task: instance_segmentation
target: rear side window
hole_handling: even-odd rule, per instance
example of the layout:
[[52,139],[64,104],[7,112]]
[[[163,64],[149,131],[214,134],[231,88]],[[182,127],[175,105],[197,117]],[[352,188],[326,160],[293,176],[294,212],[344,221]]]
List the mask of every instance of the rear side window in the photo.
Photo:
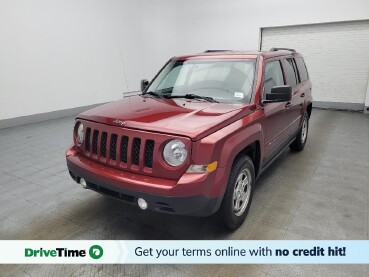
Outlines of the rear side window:
[[300,76],[301,82],[308,80],[309,78],[306,66],[302,57],[295,58],[296,62]]
[[295,67],[295,64],[292,58],[287,58],[285,63],[286,67],[286,72],[288,85],[295,86],[297,83],[298,85],[298,78],[297,71]]
[[284,85],[284,81],[281,66],[280,61],[273,61],[267,63],[265,68],[264,85],[264,94],[267,94],[271,92],[272,87],[277,86]]

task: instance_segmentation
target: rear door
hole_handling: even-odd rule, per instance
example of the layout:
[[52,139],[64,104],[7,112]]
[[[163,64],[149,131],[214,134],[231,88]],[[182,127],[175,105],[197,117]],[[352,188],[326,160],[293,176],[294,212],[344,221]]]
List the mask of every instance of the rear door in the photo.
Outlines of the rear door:
[[283,59],[283,63],[284,69],[286,73],[287,84],[292,86],[292,99],[285,105],[286,111],[286,119],[288,123],[289,127],[289,133],[291,137],[299,130],[301,120],[305,93],[303,91],[303,85],[300,81],[300,77],[299,77],[297,68],[296,63],[293,57],[290,57]]
[[311,98],[311,91],[312,89],[311,84],[306,66],[303,58],[301,57],[296,57],[295,59],[297,67],[299,74],[301,85],[301,92],[300,96],[302,101],[303,101],[303,108],[301,112],[303,113],[305,111],[307,103]]

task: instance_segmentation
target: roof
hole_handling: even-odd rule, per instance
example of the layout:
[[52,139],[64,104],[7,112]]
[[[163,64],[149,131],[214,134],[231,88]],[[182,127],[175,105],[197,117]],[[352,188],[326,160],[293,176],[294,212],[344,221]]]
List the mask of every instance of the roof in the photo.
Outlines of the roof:
[[206,50],[205,52],[196,54],[179,56],[175,57],[176,60],[198,59],[207,58],[225,58],[233,59],[231,58],[237,59],[241,58],[250,59],[255,59],[259,56],[262,56],[266,58],[270,58],[274,57],[294,54],[298,54],[294,49],[280,48],[273,48],[269,51],[250,51],[228,50]]

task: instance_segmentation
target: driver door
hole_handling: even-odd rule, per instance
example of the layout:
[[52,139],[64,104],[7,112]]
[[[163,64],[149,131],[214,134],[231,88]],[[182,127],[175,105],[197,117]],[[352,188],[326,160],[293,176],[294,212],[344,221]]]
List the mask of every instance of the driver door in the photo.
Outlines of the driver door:
[[[287,119],[288,115],[286,112],[286,102],[278,102],[276,103],[264,103],[265,124],[264,129],[264,144],[265,154],[264,165],[274,158],[285,146],[285,144],[288,140],[289,136],[289,123]],[[278,60],[268,60],[265,66],[264,77],[263,99],[265,99],[265,95],[271,92],[272,87],[276,86],[285,85],[285,80],[282,69],[281,61],[277,59]]]

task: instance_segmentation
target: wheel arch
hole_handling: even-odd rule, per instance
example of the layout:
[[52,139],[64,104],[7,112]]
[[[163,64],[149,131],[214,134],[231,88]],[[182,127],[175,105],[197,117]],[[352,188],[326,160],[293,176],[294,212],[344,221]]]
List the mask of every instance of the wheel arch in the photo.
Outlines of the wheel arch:
[[260,142],[259,140],[255,140],[255,141],[251,143],[241,150],[235,157],[233,161],[232,166],[239,157],[244,156],[249,156],[253,162],[255,170],[255,177],[257,177],[260,171],[261,153]]
[[240,132],[230,137],[228,141],[224,145],[220,161],[220,165],[226,167],[225,173],[224,180],[227,180],[222,188],[221,198],[223,198],[225,192],[228,184],[228,180],[231,173],[232,168],[237,158],[243,155],[249,155],[253,162],[255,170],[255,179],[261,171],[261,163],[263,152],[262,146],[261,144],[263,140],[263,134],[261,125],[258,123],[251,126],[249,126]]

